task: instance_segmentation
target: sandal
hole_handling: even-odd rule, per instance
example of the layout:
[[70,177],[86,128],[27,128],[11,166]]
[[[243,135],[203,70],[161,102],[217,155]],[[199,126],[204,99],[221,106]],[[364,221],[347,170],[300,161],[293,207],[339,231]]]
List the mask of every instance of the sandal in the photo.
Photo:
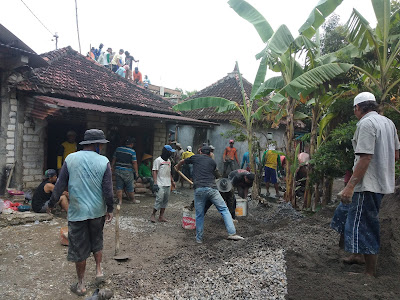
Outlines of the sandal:
[[105,282],[105,276],[103,275],[99,276],[96,276],[95,279],[95,283],[98,284]]
[[74,293],[79,296],[83,296],[88,292],[86,291],[78,290],[78,283],[74,284],[73,283],[70,287],[70,291]]

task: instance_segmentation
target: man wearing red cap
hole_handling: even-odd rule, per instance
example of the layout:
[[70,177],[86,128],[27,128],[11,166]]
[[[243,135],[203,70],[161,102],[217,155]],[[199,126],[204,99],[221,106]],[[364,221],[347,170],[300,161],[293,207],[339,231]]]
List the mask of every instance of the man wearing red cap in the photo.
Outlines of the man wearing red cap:
[[234,163],[235,159],[238,165],[239,165],[238,157],[237,152],[237,150],[234,146],[233,148],[234,142],[234,140],[232,139],[230,140],[229,141],[229,146],[225,148],[223,155],[224,167],[223,173],[223,177],[226,177],[228,173],[227,172],[228,168],[230,168],[230,169],[229,173],[234,170]]

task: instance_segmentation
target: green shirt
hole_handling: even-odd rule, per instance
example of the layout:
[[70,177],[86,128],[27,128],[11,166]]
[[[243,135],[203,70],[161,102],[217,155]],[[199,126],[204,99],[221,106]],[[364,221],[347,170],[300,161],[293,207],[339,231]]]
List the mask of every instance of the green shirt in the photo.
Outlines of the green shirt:
[[149,166],[144,164],[145,163],[141,163],[139,167],[138,172],[140,177],[152,177],[152,173]]

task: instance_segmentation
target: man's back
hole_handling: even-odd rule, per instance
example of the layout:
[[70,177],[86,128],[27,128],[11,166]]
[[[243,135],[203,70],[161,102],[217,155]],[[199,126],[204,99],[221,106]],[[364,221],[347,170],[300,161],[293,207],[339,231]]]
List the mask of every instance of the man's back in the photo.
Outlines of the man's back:
[[184,160],[186,164],[193,164],[193,172],[194,188],[205,187],[209,187],[216,188],[215,179],[215,175],[214,173],[216,169],[216,164],[214,160],[210,157],[206,155],[198,155],[196,154]]
[[118,147],[115,152],[114,156],[116,159],[116,169],[125,170],[132,170],[132,161],[136,161],[136,151],[129,147]]
[[106,204],[103,198],[103,186],[102,186],[104,174],[107,168],[108,160],[105,156],[100,155],[93,151],[81,151],[71,154],[67,157],[66,162],[69,176],[68,185],[69,196],[70,202],[68,214],[68,221],[79,221],[98,218],[105,215],[106,209]]
[[357,128],[353,140],[353,145],[356,156],[355,157],[354,166],[360,158],[359,154],[373,154],[366,173],[360,182],[356,185],[355,190],[357,192],[367,191],[384,194],[393,193],[395,184],[395,151],[399,149],[399,143],[396,128],[391,120],[373,111],[363,116],[357,124]]

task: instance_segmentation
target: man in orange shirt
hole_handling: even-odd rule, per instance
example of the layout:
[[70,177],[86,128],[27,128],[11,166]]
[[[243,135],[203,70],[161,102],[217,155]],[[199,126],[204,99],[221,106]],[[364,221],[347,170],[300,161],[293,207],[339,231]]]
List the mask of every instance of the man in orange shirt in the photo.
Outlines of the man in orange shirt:
[[142,83],[142,75],[140,71],[139,72],[138,67],[135,67],[135,69],[133,73],[133,77],[134,83],[141,85]]
[[233,147],[234,143],[234,141],[232,138],[229,142],[230,145],[229,146],[225,148],[223,155],[224,167],[223,173],[223,177],[227,177],[227,169],[230,168],[230,169],[229,173],[234,170],[234,163],[235,159],[238,165],[239,165],[238,157],[237,153],[237,149]]

